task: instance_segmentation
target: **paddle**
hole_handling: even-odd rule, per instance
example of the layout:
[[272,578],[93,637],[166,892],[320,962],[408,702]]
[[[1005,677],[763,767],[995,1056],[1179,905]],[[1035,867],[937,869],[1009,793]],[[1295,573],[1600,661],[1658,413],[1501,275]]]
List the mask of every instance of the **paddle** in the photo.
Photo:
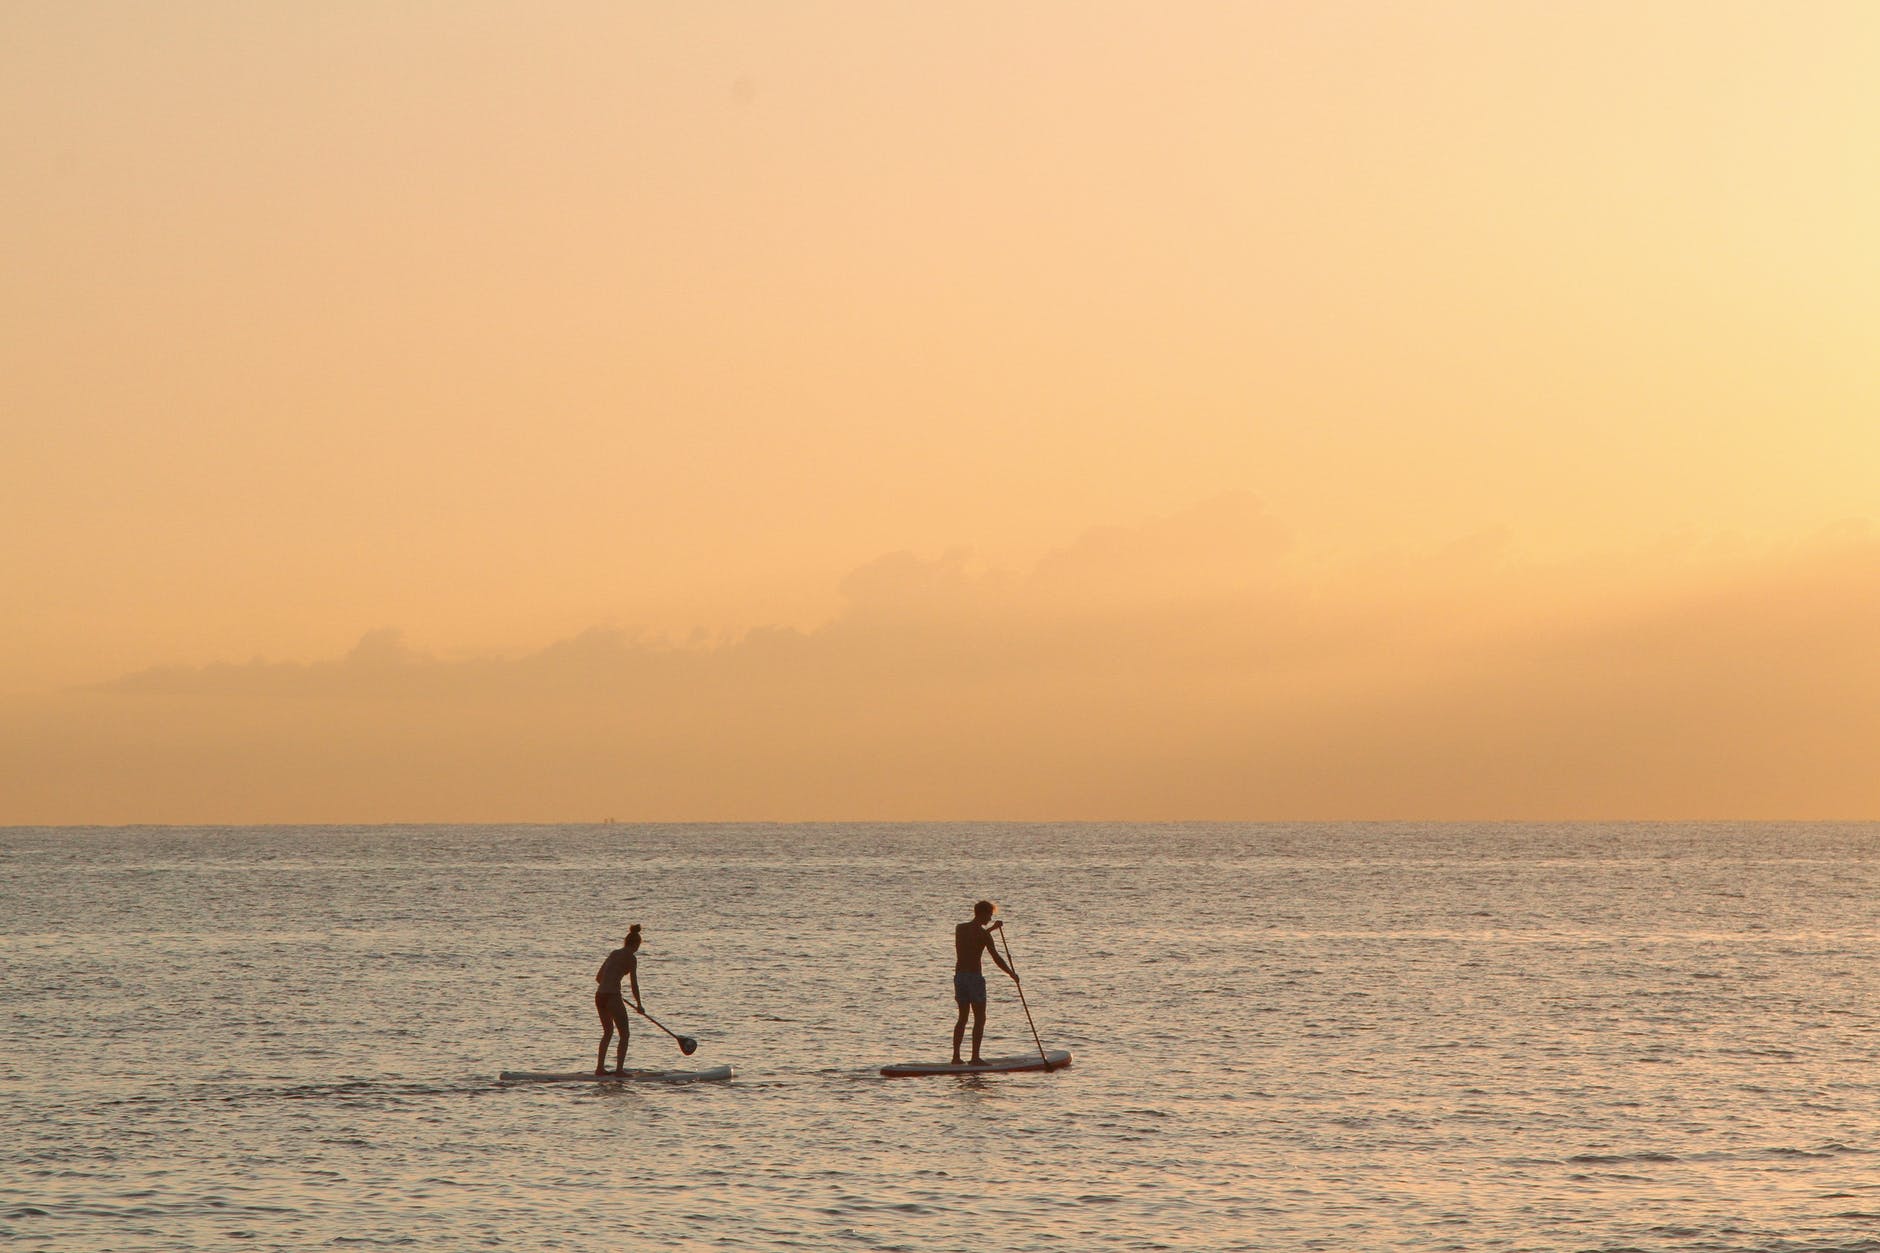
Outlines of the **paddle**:
[[1011,952],[1005,928],[1002,923],[998,930],[1000,941],[1005,950],[1007,964],[1011,968],[1024,1012],[1038,1048],[1040,1058],[1044,1065],[1044,1069],[1049,1073],[1054,1068],[1047,1055],[1032,1018],[1023,990],[1022,985],[1016,974],[1016,966]]
[[698,1041],[693,1037],[677,1034],[673,1032],[648,1013],[638,1003],[630,1003],[633,1009],[662,1031],[677,1041],[682,1053],[687,1056],[692,1055],[698,1049]]

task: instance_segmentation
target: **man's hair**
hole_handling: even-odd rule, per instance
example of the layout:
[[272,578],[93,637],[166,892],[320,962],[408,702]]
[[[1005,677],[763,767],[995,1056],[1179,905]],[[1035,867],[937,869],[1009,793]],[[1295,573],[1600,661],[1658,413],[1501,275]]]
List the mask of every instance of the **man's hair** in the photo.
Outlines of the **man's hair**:
[[996,912],[996,907],[991,901],[983,899],[975,903],[974,910],[975,918],[982,921]]

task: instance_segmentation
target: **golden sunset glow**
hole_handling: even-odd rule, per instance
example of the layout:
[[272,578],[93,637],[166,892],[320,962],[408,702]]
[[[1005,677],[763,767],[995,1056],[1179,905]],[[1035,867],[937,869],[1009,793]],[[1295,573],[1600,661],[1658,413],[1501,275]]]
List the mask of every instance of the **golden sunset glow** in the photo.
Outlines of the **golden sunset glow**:
[[1879,8],[1868,4],[1316,4],[206,5],[12,4],[0,18],[0,414],[0,823],[795,818],[1872,817],[1880,813],[1880,500]]

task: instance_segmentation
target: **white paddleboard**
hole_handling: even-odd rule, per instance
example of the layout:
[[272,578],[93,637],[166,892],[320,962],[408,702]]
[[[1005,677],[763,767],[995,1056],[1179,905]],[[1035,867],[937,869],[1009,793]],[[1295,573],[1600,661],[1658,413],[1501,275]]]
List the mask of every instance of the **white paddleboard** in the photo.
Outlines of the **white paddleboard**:
[[986,1059],[976,1064],[931,1063],[913,1062],[896,1064],[882,1067],[879,1074],[889,1077],[902,1077],[997,1073],[1055,1070],[1067,1067],[1072,1063],[1071,1054],[1065,1050],[1047,1050],[1042,1056],[1036,1053],[1024,1055]]
[[553,1083],[568,1082],[678,1082],[728,1080],[734,1076],[730,1065],[722,1065],[714,1068],[693,1071],[630,1069],[623,1074],[612,1073],[596,1074],[590,1071],[562,1072],[538,1072],[504,1071],[499,1076],[500,1081]]

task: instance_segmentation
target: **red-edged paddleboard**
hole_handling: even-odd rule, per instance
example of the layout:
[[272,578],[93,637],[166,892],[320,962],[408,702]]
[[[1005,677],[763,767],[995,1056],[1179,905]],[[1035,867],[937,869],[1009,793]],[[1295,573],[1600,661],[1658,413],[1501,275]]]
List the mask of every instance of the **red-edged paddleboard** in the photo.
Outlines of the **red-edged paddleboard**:
[[915,1062],[895,1064],[882,1067],[879,1074],[888,1077],[909,1077],[939,1075],[961,1075],[1056,1070],[1068,1067],[1072,1062],[1071,1054],[1064,1050],[1047,1050],[1042,1056],[1037,1053],[1015,1056],[986,1059],[978,1063],[927,1063]]

